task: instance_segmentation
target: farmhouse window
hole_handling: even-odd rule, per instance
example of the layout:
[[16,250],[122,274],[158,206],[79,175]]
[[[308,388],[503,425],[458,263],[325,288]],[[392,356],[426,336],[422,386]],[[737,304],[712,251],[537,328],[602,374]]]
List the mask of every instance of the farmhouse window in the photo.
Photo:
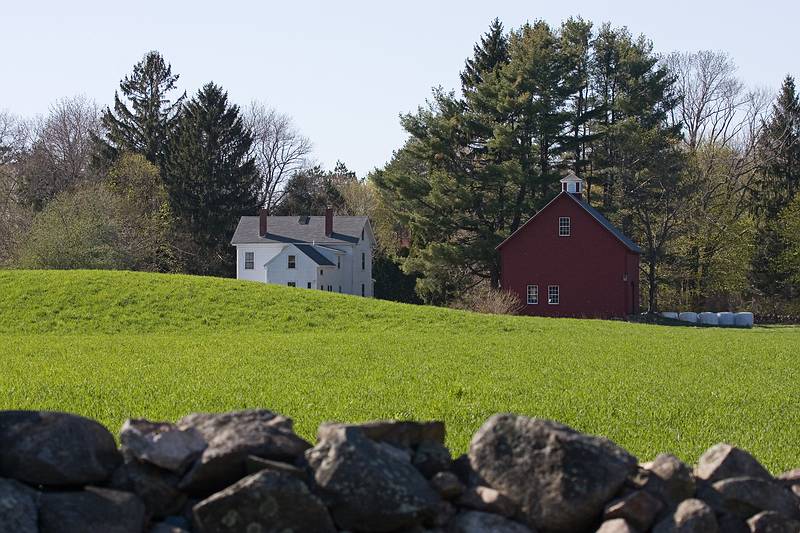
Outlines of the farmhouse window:
[[571,222],[570,217],[559,217],[559,236],[570,236],[571,232]]
[[552,285],[548,287],[548,304],[554,305],[558,305],[560,302],[560,291],[558,285]]
[[362,270],[365,270],[365,254],[363,251],[361,254],[361,266]]
[[361,295],[362,297],[365,296],[365,284],[362,283],[361,286]]
[[527,285],[527,304],[531,305],[538,304],[538,285]]
[[312,288],[312,283],[310,282],[307,283],[307,288],[310,289]]
[[339,256],[337,256],[337,269],[340,269],[341,267],[341,257]]
[[341,293],[342,293],[342,288],[340,284],[338,287],[338,292]]
[[246,270],[250,270],[254,269],[254,252],[245,252],[245,268]]
[[328,285],[327,290],[330,292],[332,292],[332,285]]
[[361,232],[361,239],[363,242],[364,238],[364,229],[362,229]]
[[320,269],[320,276],[323,276],[324,274],[324,273],[323,269]]
[[295,269],[296,267],[296,256],[294,255],[288,255],[288,268],[291,269]]
[[296,282],[291,281],[287,283],[288,287],[296,287]]

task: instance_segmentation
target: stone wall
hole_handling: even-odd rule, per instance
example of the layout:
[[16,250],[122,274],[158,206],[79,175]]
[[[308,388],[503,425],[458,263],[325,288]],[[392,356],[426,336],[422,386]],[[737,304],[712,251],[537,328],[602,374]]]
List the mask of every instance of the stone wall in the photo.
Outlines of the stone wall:
[[552,532],[800,532],[800,469],[773,478],[748,452],[722,443],[711,447],[692,468],[666,453],[644,464],[608,439],[582,434],[556,422],[507,414],[491,416],[473,437],[468,454],[454,459],[444,445],[445,427],[441,422],[375,422],[363,424],[322,424],[315,446],[294,434],[291,419],[263,409],[219,414],[191,414],[175,423],[127,420],[119,434],[119,448],[106,428],[89,419],[59,412],[0,411],[0,533],[143,532],[374,532],[509,533]]

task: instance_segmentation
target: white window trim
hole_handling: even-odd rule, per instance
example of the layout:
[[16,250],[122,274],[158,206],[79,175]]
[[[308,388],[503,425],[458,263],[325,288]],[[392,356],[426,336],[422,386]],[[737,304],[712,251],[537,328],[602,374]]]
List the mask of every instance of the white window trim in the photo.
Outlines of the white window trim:
[[526,286],[526,301],[527,305],[538,305],[539,301],[538,300],[538,285],[531,284]]
[[[254,252],[250,251],[245,251],[244,269],[247,270],[254,270]],[[250,256],[248,260],[248,255]]]
[[[561,237],[567,237],[571,236],[571,217],[559,217],[558,222],[558,235]],[[566,229],[566,233],[562,233],[562,229]],[[563,221],[566,221],[566,225],[562,224]]]
[[287,257],[287,269],[292,269],[292,270],[296,269],[297,260],[296,255],[292,254],[288,254]]
[[[548,288],[548,292],[547,297],[548,305],[560,305],[560,286],[558,285],[549,285]],[[551,289],[552,289],[555,288],[556,290],[556,296],[558,300],[559,301],[553,302],[551,300]]]

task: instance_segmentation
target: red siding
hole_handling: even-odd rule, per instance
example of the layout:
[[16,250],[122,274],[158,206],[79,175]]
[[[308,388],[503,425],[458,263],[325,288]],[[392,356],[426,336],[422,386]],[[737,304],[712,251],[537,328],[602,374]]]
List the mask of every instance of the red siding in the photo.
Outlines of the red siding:
[[[500,247],[502,288],[518,294],[524,306],[523,313],[532,315],[585,317],[622,317],[639,311],[639,257],[565,193],[560,195]],[[570,216],[571,236],[559,237],[559,217]],[[528,305],[526,296],[528,284],[539,286],[539,303]],[[559,285],[560,301],[558,305],[548,304],[548,289],[550,285]]]

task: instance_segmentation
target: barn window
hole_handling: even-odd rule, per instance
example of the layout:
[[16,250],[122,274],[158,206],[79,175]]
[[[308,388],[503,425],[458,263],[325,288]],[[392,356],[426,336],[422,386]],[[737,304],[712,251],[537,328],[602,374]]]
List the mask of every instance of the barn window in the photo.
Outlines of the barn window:
[[534,304],[538,304],[538,285],[527,285],[527,304],[531,305]]
[[250,270],[254,269],[254,252],[245,252],[245,269]]
[[361,257],[361,266],[362,270],[365,270],[365,254],[366,253],[362,252]]
[[558,305],[560,302],[560,289],[558,285],[552,285],[548,287],[548,304],[554,305]]
[[362,283],[361,286],[361,296],[364,297],[365,295],[365,284]]
[[337,269],[340,269],[341,267],[341,257],[339,256],[337,256]]
[[307,288],[310,289],[312,288],[312,283],[310,282],[307,283]]
[[338,287],[338,292],[341,293],[342,293],[342,287],[340,284]]
[[570,236],[571,232],[571,222],[570,217],[559,217],[559,236]]
[[288,255],[288,269],[295,269],[296,267],[296,256],[294,255]]
[[296,287],[296,283],[297,282],[291,281],[287,283],[288,287]]

